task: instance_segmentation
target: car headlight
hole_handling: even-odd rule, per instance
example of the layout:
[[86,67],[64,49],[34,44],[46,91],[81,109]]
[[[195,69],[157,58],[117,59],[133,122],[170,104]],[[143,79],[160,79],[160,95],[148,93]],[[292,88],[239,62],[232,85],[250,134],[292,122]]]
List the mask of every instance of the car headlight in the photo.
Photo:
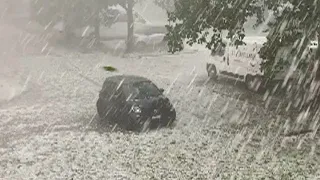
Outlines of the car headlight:
[[131,108],[130,112],[136,113],[138,113],[136,114],[141,113],[141,108],[139,106],[133,105]]

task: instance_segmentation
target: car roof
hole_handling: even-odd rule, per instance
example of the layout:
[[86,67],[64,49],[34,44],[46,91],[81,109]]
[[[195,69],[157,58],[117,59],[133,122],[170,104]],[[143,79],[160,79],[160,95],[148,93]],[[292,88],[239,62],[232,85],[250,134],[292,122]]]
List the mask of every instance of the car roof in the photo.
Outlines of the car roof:
[[146,78],[141,76],[131,75],[117,75],[115,76],[107,77],[105,81],[107,81],[117,83],[121,83],[119,82],[123,81],[122,84],[131,84],[139,82],[150,81],[150,80]]

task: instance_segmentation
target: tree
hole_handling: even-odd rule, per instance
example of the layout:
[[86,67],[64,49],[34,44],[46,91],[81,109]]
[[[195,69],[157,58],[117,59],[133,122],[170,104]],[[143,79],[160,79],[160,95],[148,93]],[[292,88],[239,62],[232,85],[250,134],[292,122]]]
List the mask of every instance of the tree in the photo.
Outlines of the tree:
[[154,0],[154,3],[163,9],[164,9],[170,12],[174,11],[174,0]]
[[[175,10],[168,13],[168,18],[169,24],[166,26],[168,31],[166,38],[168,40],[169,52],[174,53],[183,49],[183,40],[186,40],[189,45],[196,43],[201,44],[206,44],[207,49],[215,49],[222,40],[221,34],[223,30],[229,31],[227,38],[232,38],[236,33],[239,37],[239,44],[244,39],[243,26],[249,17],[257,17],[256,26],[264,22],[264,14],[266,10],[272,10],[275,17],[275,21],[269,24],[271,30],[267,38],[268,40],[260,52],[260,56],[267,60],[262,66],[271,79],[273,74],[286,66],[290,66],[293,58],[294,63],[296,63],[298,68],[305,68],[307,63],[308,59],[303,57],[304,51],[310,40],[314,37],[316,33],[320,34],[319,28],[320,8],[320,2],[312,0],[270,0],[266,1],[258,0],[200,0],[196,1],[190,0],[176,0],[174,3]],[[275,57],[281,47],[286,47],[292,56],[276,61]],[[320,52],[318,48],[317,55],[317,59],[319,59]]]
[[[272,0],[274,1],[268,1],[267,7],[273,10],[275,18],[275,21],[269,24],[272,28],[272,30],[267,37],[268,41],[267,42],[262,49],[260,53],[261,57],[267,60],[263,67],[268,73],[272,73],[275,66],[279,66],[278,70],[286,66],[292,66],[294,65],[306,72],[306,68],[311,61],[310,56],[304,58],[303,54],[310,40],[315,40],[316,34],[320,33],[319,29],[320,15],[320,5],[319,1],[308,0],[302,1],[294,0],[283,2]],[[291,56],[286,58],[280,59],[279,61],[275,61],[275,56],[279,49],[279,47],[287,47],[287,51],[290,52]],[[315,59],[319,59],[319,48],[318,48]]]
[[[126,51],[128,53],[129,53],[133,51],[134,41],[134,11],[133,9],[135,4],[137,3],[141,3],[147,0],[127,0],[125,5],[123,5],[127,12],[127,31],[128,29],[127,41],[126,46],[127,44]],[[167,9],[169,12],[170,3],[174,0],[154,0],[155,3],[161,7]]]
[[131,52],[133,48],[134,34],[134,17],[133,10],[134,4],[139,1],[137,0],[73,0],[71,4],[69,0],[31,0],[31,10],[32,18],[47,28],[51,28],[58,22],[62,20],[64,21],[66,25],[65,29],[67,36],[75,29],[88,26],[94,27],[94,36],[96,43],[100,42],[100,24],[110,27],[114,20],[109,7],[113,5],[119,5],[123,7],[127,12],[128,29],[127,42],[127,52]]
[[[259,0],[240,0],[236,1],[216,0],[200,0],[196,1],[188,0],[178,0],[174,2],[174,12],[168,12],[168,17],[169,25],[166,26],[168,31],[167,37],[169,50],[172,53],[183,50],[183,40],[186,39],[189,45],[196,43],[203,44],[204,42],[209,49],[216,47],[218,43],[222,41],[221,33],[224,29],[229,31],[229,37],[237,32],[240,33],[244,24],[249,16],[250,17],[256,15],[258,18],[257,22],[261,22],[263,17],[261,15],[263,11],[263,7]],[[208,36],[211,32],[211,37]]]
[[[257,17],[256,26],[265,21],[263,14],[267,10],[273,11],[274,21],[268,23],[270,30],[267,37],[267,41],[260,50],[259,54],[261,58],[266,60],[262,65],[262,70],[264,70],[266,76],[270,81],[277,72],[285,68],[299,69],[305,72],[299,79],[298,85],[302,85],[306,90],[299,90],[305,95],[301,104],[306,104],[308,108],[312,103],[314,107],[319,107],[320,97],[320,89],[318,88],[311,90],[310,82],[316,82],[320,83],[320,48],[318,47],[315,54],[309,54],[307,47],[310,41],[318,38],[318,44],[320,44],[320,1],[310,0],[269,0],[267,1],[257,0],[177,0],[174,3],[174,11],[168,13],[168,19],[169,23],[166,27],[168,31],[166,38],[168,42],[169,52],[174,53],[183,49],[184,40],[190,45],[196,43],[201,44],[205,44],[208,49],[216,49],[222,42],[222,38],[221,34],[224,29],[228,32],[227,38],[231,38],[234,34],[239,36],[238,43],[241,43],[245,34],[242,30],[244,24],[249,17]],[[282,85],[285,86],[293,71],[289,71]],[[313,73],[309,73],[305,70],[313,66]],[[312,91],[316,95],[308,96],[308,92]],[[288,55],[277,56],[285,51]],[[304,100],[309,96],[311,101],[307,102]]]
[[125,5],[126,0],[71,0],[73,1],[65,0],[30,0],[31,14],[31,18],[47,28],[52,28],[57,22],[62,21],[66,24],[65,30],[67,35],[71,33],[75,29],[88,26],[95,27],[94,36],[97,42],[101,41],[100,40],[100,34],[99,30],[100,28],[100,24],[106,25],[106,21],[110,18],[108,13],[102,13],[104,12],[108,12],[108,8],[113,5],[119,4],[123,6]]
[[[272,1],[268,1],[267,7],[273,10],[275,18],[275,21],[270,23],[271,30],[267,38],[268,40],[260,52],[261,57],[267,60],[262,67],[269,75],[275,73],[286,66],[295,69],[300,69],[303,73],[300,78],[298,83],[300,91],[303,91],[303,100],[301,103],[301,107],[310,108],[319,108],[320,99],[319,88],[312,89],[311,84],[315,83],[316,84],[320,82],[320,67],[319,69],[320,51],[319,45],[320,39],[320,1],[307,0],[301,1],[296,0],[284,1],[274,0]],[[318,39],[318,47],[315,52],[308,51],[307,46],[311,40],[315,40]],[[280,50],[281,47],[285,47],[286,51],[289,55],[278,58],[275,57]],[[290,75],[291,70],[287,75],[283,85],[285,85]],[[312,73],[308,72],[307,69],[312,70]]]
[[[80,28],[88,26],[94,27],[94,31],[93,35],[96,43],[100,43],[100,26],[101,24],[109,28],[115,21],[116,16],[111,13],[115,13],[110,9],[110,6],[119,5],[123,7],[127,12],[127,20],[128,24],[127,27],[128,31],[127,38],[127,45],[126,52],[130,52],[133,50],[134,40],[134,5],[137,3],[145,1],[146,0],[71,0],[31,0],[31,12],[32,18],[48,29],[53,27],[56,23],[62,20],[66,25],[65,29],[65,33],[67,38],[71,35],[74,29]],[[172,7],[174,0],[154,0],[155,3],[164,8],[168,10]]]

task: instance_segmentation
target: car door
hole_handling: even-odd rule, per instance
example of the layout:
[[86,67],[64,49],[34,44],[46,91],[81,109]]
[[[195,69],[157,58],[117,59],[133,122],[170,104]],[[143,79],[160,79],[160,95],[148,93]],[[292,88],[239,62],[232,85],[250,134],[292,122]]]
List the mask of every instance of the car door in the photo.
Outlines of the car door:
[[100,90],[99,98],[101,101],[102,102],[101,105],[103,109],[104,113],[106,113],[108,117],[112,118],[114,117],[115,109],[114,107],[116,102],[115,103],[114,93],[116,89],[116,85],[115,83],[110,81],[106,81],[103,85],[103,87],[101,91]]
[[115,91],[113,97],[113,108],[115,112],[114,115],[114,117],[116,120],[123,119],[123,115],[125,110],[125,98],[123,90],[123,87],[117,87]]

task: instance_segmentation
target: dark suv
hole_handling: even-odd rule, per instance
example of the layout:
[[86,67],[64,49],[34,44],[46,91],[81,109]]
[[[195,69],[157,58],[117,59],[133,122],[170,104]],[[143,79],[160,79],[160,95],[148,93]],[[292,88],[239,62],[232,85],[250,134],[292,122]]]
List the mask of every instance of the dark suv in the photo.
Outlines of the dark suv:
[[176,119],[176,111],[168,98],[163,95],[163,89],[159,89],[155,84],[148,79],[140,76],[123,75],[107,77],[100,92],[97,104],[97,110],[101,120],[108,120],[119,125],[122,128],[129,130],[143,131],[152,127],[167,126],[171,124]]

